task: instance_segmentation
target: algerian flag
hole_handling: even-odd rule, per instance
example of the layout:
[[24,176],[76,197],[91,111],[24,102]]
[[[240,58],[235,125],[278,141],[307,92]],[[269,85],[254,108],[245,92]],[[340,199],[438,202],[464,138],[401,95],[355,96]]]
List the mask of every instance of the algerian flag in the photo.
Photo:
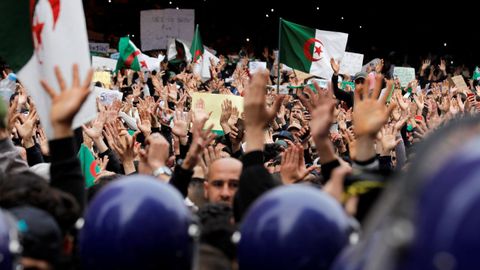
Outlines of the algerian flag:
[[348,38],[348,34],[344,33],[318,30],[290,22],[281,19],[280,48],[280,63],[285,64],[294,69],[325,78],[330,79],[333,73],[330,64],[330,57],[340,61],[344,55]]
[[148,70],[150,71],[155,70],[159,70],[160,61],[156,58],[150,57],[142,53],[128,37],[121,37],[119,43],[119,57],[117,62],[116,71],[124,68],[128,68],[137,71],[144,70]]
[[83,144],[81,144],[81,146],[77,156],[80,161],[81,169],[83,174],[85,178],[85,184],[87,188],[93,185],[94,185],[94,181],[98,174],[100,170],[96,160],[91,151],[88,147]]
[[196,29],[190,50],[193,60],[192,59],[193,66],[193,72],[201,76],[201,79],[205,81],[211,78],[210,69],[212,59],[215,64],[219,63],[219,59],[207,50],[205,50],[202,41],[199,30],[199,26],[197,25]]
[[192,55],[191,55],[189,47],[186,42],[176,39],[170,39],[169,42],[167,53],[167,57],[168,61],[178,62],[181,61],[191,62],[192,60]]
[[[49,95],[45,92],[40,84],[40,80],[44,79],[55,89],[60,89],[54,70],[55,65],[59,67],[67,86],[72,85],[73,63],[78,64],[80,79],[84,80],[90,67],[90,54],[83,8],[81,0],[70,0],[66,1],[54,0],[0,0],[0,11],[0,55],[12,68],[35,102],[42,124],[46,128],[47,138],[52,138],[52,132],[50,120],[51,101]],[[88,121],[92,120],[96,115],[95,98],[89,98],[74,119],[73,126],[75,128]]]
[[477,80],[480,79],[480,70],[478,66],[477,66],[474,71],[473,76],[473,80]]
[[199,30],[199,26],[197,24],[196,28],[192,42],[190,50],[190,52],[193,57],[192,62],[196,64],[197,63],[198,63],[202,60],[203,52],[204,54],[204,49],[202,41]]

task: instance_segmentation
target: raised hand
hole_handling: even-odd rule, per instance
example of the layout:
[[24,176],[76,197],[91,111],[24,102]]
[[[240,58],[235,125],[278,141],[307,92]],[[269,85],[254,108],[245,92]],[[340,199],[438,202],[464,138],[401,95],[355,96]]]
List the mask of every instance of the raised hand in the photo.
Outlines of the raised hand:
[[378,74],[382,73],[382,72],[384,65],[384,61],[385,60],[381,59],[380,60],[375,67],[375,72]]
[[417,94],[413,96],[415,103],[417,106],[417,114],[420,115],[421,115],[424,108],[425,107],[424,102],[424,98],[423,94]]
[[233,125],[234,126],[230,126],[231,128],[231,132],[230,130],[229,136],[232,146],[232,150],[234,153],[240,150],[241,149],[241,145],[244,134],[238,134],[242,131],[237,130],[239,129]]
[[[144,173],[151,173],[155,170],[166,165],[167,159],[168,161],[170,147],[168,142],[163,136],[158,133],[153,133],[145,139],[146,148],[139,151],[142,162],[145,164],[149,171],[145,171]],[[163,180],[168,180],[167,178]]]
[[37,114],[36,110],[32,110],[27,117],[23,122],[18,121],[15,123],[15,127],[19,135],[22,139],[23,141],[23,145],[25,148],[29,148],[35,145],[35,143],[33,137],[33,133],[35,125],[37,121]]
[[455,115],[459,113],[460,112],[460,108],[456,99],[452,98],[451,103],[450,101],[450,106],[449,110],[452,115]]
[[255,74],[245,96],[244,100],[244,104],[245,122],[246,126],[264,129],[270,121],[274,118],[280,107],[283,96],[277,96],[271,108],[267,109],[265,105],[266,103],[266,87],[268,79],[268,73],[264,71]]
[[280,172],[283,184],[291,184],[296,183],[300,181],[305,178],[308,174],[316,168],[312,166],[307,169],[305,164],[303,152],[304,148],[299,144],[293,144],[282,154],[281,167]]
[[90,93],[90,85],[93,75],[93,69],[89,70],[85,79],[82,85],[80,83],[78,65],[74,63],[73,68],[73,77],[72,86],[68,89],[59,68],[55,66],[55,74],[60,87],[60,91],[59,95],[45,80],[41,80],[41,85],[50,97],[52,101],[50,112],[50,119],[52,123],[53,131],[55,139],[63,138],[72,136],[73,134],[71,127],[73,119]]
[[277,96],[273,106],[267,109],[266,104],[266,87],[269,77],[269,73],[266,71],[261,71],[254,75],[250,84],[244,95],[244,120],[246,129],[245,140],[246,138],[247,147],[246,152],[259,151],[263,150],[264,144],[264,140],[258,139],[264,137],[264,131],[270,121],[272,121],[276,115],[282,103],[284,96]]
[[228,124],[229,119],[232,114],[232,103],[230,100],[226,99],[222,104],[221,106],[222,110],[220,118],[220,124],[225,134],[229,133],[230,132],[230,128]]
[[136,138],[139,133],[138,131],[131,137],[125,129],[118,134],[111,134],[114,142],[110,146],[118,155],[121,160],[124,167],[125,174],[127,175],[135,172],[135,167],[133,162],[137,154],[138,154],[140,145],[136,142]]
[[370,97],[367,90],[359,87],[355,90],[355,105],[353,111],[353,121],[355,129],[355,133],[358,137],[367,136],[374,138],[376,135],[387,121],[396,104],[392,104],[387,108],[385,104],[388,95],[383,95],[383,97],[377,100],[381,91],[376,87]]
[[440,63],[439,68],[445,75],[446,73],[446,61],[443,59],[441,59]]
[[145,137],[149,136],[151,133],[151,127],[152,127],[150,114],[148,114],[148,112],[143,111],[138,115],[140,116],[139,119],[137,119],[136,123],[139,130],[143,133]]
[[182,165],[182,168],[186,170],[192,170],[202,159],[202,155],[207,146],[214,140],[215,136],[211,131],[214,125],[210,125],[205,131],[203,128],[207,120],[208,119],[201,119],[193,122],[192,129],[192,142]]
[[[335,102],[331,90],[321,90],[317,83],[313,83],[317,91],[317,94],[312,91],[309,87],[304,88],[304,94],[300,94],[299,97],[303,104],[311,114],[312,119],[310,122],[310,132],[314,139],[319,138],[328,138],[329,130],[334,118],[333,112],[335,108]],[[304,95],[307,94],[309,98]]]
[[21,106],[25,105],[27,103],[28,97],[26,93],[25,88],[20,84],[16,84],[19,86],[18,89],[18,105]]
[[431,60],[429,59],[427,59],[422,62],[421,70],[424,71],[429,67],[430,67],[431,63]]
[[330,59],[330,63],[332,70],[333,70],[335,75],[338,75],[340,70],[340,65],[339,65],[340,63],[335,61],[335,59],[333,58]]
[[399,91],[396,91],[394,95],[397,102],[402,111],[407,111],[409,106],[408,104],[403,98]]
[[209,118],[211,113],[207,113],[205,110],[205,104],[204,100],[200,98],[200,99],[197,100],[194,106],[195,106],[193,112],[194,119],[195,121],[199,121],[206,118],[207,119]]
[[349,151],[349,155],[351,159],[355,160],[357,156],[357,148],[355,135],[353,131],[353,127],[351,127],[345,130],[341,130],[342,137],[347,143],[347,144]]
[[97,118],[92,121],[89,126],[83,125],[82,126],[83,130],[92,140],[96,140],[100,138],[101,138],[102,134],[103,128],[106,122],[106,118],[107,118],[106,114],[102,112],[98,114]]
[[133,94],[134,98],[139,98],[141,94],[141,87],[137,84],[135,84],[131,86],[133,91]]
[[[314,86],[319,94],[315,94],[310,88],[304,88],[304,94],[300,94],[299,98],[310,113],[312,119],[310,122],[310,133],[317,147],[317,151],[321,159],[321,163],[324,164],[336,159],[334,148],[328,136],[330,127],[334,118],[335,100],[334,102],[332,89],[323,90],[314,82]],[[307,94],[308,98],[304,95]]]
[[203,151],[203,160],[207,168],[208,169],[213,162],[221,158],[222,158],[221,153],[221,149],[213,146],[206,146]]
[[40,127],[36,130],[38,131],[37,140],[40,146],[40,149],[43,155],[45,156],[49,156],[49,147],[48,140],[45,134],[45,132],[43,128]]
[[176,110],[178,111],[175,111],[175,115],[173,120],[174,126],[172,129],[173,134],[181,139],[183,138],[187,138],[189,125],[189,118],[187,114],[181,111]]
[[380,155],[384,156],[388,156],[393,149],[403,140],[400,139],[396,140],[396,130],[395,125],[389,125],[391,126],[386,125],[388,126],[383,127],[381,131],[379,133],[377,137],[377,138],[379,142],[379,149]]
[[235,126],[239,118],[239,113],[240,115],[239,109],[238,111],[237,107],[233,106],[232,109],[232,111],[228,121],[228,125],[231,126]]

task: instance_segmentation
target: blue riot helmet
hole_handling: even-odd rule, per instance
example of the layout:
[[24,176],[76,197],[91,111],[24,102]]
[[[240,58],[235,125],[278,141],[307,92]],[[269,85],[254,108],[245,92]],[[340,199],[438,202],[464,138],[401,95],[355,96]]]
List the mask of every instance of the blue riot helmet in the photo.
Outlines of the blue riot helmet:
[[433,135],[419,146],[416,151],[416,156],[407,172],[396,179],[384,192],[366,225],[360,243],[342,254],[334,264],[333,270],[345,269],[366,270],[424,270],[477,269],[480,264],[480,235],[478,231],[480,224],[480,217],[476,214],[480,206],[480,139],[479,134],[480,126],[478,118],[468,118],[461,121],[453,122]]
[[194,251],[198,228],[193,222],[192,216],[179,192],[169,185],[149,176],[135,175],[118,180],[105,187],[93,200],[87,210],[83,227],[80,233],[80,253],[82,268],[91,270],[102,269],[140,269],[144,270],[157,269],[192,269]]
[[246,215],[240,229],[240,239],[238,245],[238,259],[240,270],[252,270],[287,269],[291,270],[302,269],[328,269],[334,259],[344,246],[348,243],[350,230],[349,221],[340,204],[324,192],[313,187],[301,185],[293,185],[276,188],[260,198],[253,205]]
[[4,210],[0,209],[0,270],[12,270],[17,268],[17,263],[20,256],[21,248],[20,242],[18,238],[18,233],[16,221],[9,213]]

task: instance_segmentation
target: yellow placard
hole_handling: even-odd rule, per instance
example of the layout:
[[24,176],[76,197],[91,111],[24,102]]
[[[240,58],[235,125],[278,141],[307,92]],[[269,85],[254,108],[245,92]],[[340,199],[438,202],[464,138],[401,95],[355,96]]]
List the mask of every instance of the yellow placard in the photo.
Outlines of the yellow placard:
[[204,100],[205,106],[205,110],[207,113],[212,112],[209,120],[207,121],[206,126],[214,125],[213,130],[218,131],[222,131],[220,124],[220,118],[222,110],[221,107],[225,99],[226,100],[230,100],[235,107],[239,110],[240,114],[243,112],[243,97],[240,96],[230,95],[213,94],[207,93],[192,93],[192,110],[194,110],[196,102],[200,99]]
[[92,82],[96,82],[99,81],[104,84],[104,88],[110,88],[111,84],[112,84],[111,79],[111,73],[107,71],[95,71],[93,77]]

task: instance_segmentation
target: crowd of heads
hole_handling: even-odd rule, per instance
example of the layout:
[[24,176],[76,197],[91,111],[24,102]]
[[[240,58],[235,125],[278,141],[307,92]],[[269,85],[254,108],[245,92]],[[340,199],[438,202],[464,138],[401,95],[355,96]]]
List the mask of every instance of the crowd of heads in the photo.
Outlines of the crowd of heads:
[[[194,73],[191,63],[162,61],[158,71],[136,71],[125,69],[112,74],[109,82],[92,81],[93,70],[84,78],[78,78],[78,69],[74,68],[74,84],[64,85],[60,69],[56,74],[63,91],[58,91],[45,82],[41,84],[52,100],[50,119],[53,134],[49,139],[35,108],[43,105],[33,101],[28,92],[43,89],[25,89],[19,81],[9,97],[0,106],[0,269],[71,269],[471,269],[476,267],[475,253],[480,243],[474,229],[479,223],[473,211],[480,195],[475,179],[479,131],[476,115],[480,109],[478,80],[464,67],[448,67],[444,59],[433,65],[429,58],[422,62],[415,79],[404,86],[393,74],[394,67],[381,60],[352,76],[339,73],[339,63],[331,58],[332,78],[321,87],[312,76],[303,77],[296,72],[276,64],[274,56],[266,53],[269,70],[250,74],[247,56],[236,61],[220,55],[218,64],[211,63],[209,80]],[[97,100],[97,117],[72,131],[72,120],[88,96],[93,85],[122,93],[122,99]],[[77,155],[82,146],[88,148],[96,167],[93,183],[87,184]],[[225,96],[224,101],[211,108],[201,99],[192,100],[199,93]],[[229,97],[243,96],[243,107],[236,107]],[[468,86],[456,85],[451,79],[459,74]],[[212,110],[221,110],[221,116],[212,123]],[[1,69],[5,80],[13,71],[6,66]],[[212,130],[218,124],[222,130]]]

